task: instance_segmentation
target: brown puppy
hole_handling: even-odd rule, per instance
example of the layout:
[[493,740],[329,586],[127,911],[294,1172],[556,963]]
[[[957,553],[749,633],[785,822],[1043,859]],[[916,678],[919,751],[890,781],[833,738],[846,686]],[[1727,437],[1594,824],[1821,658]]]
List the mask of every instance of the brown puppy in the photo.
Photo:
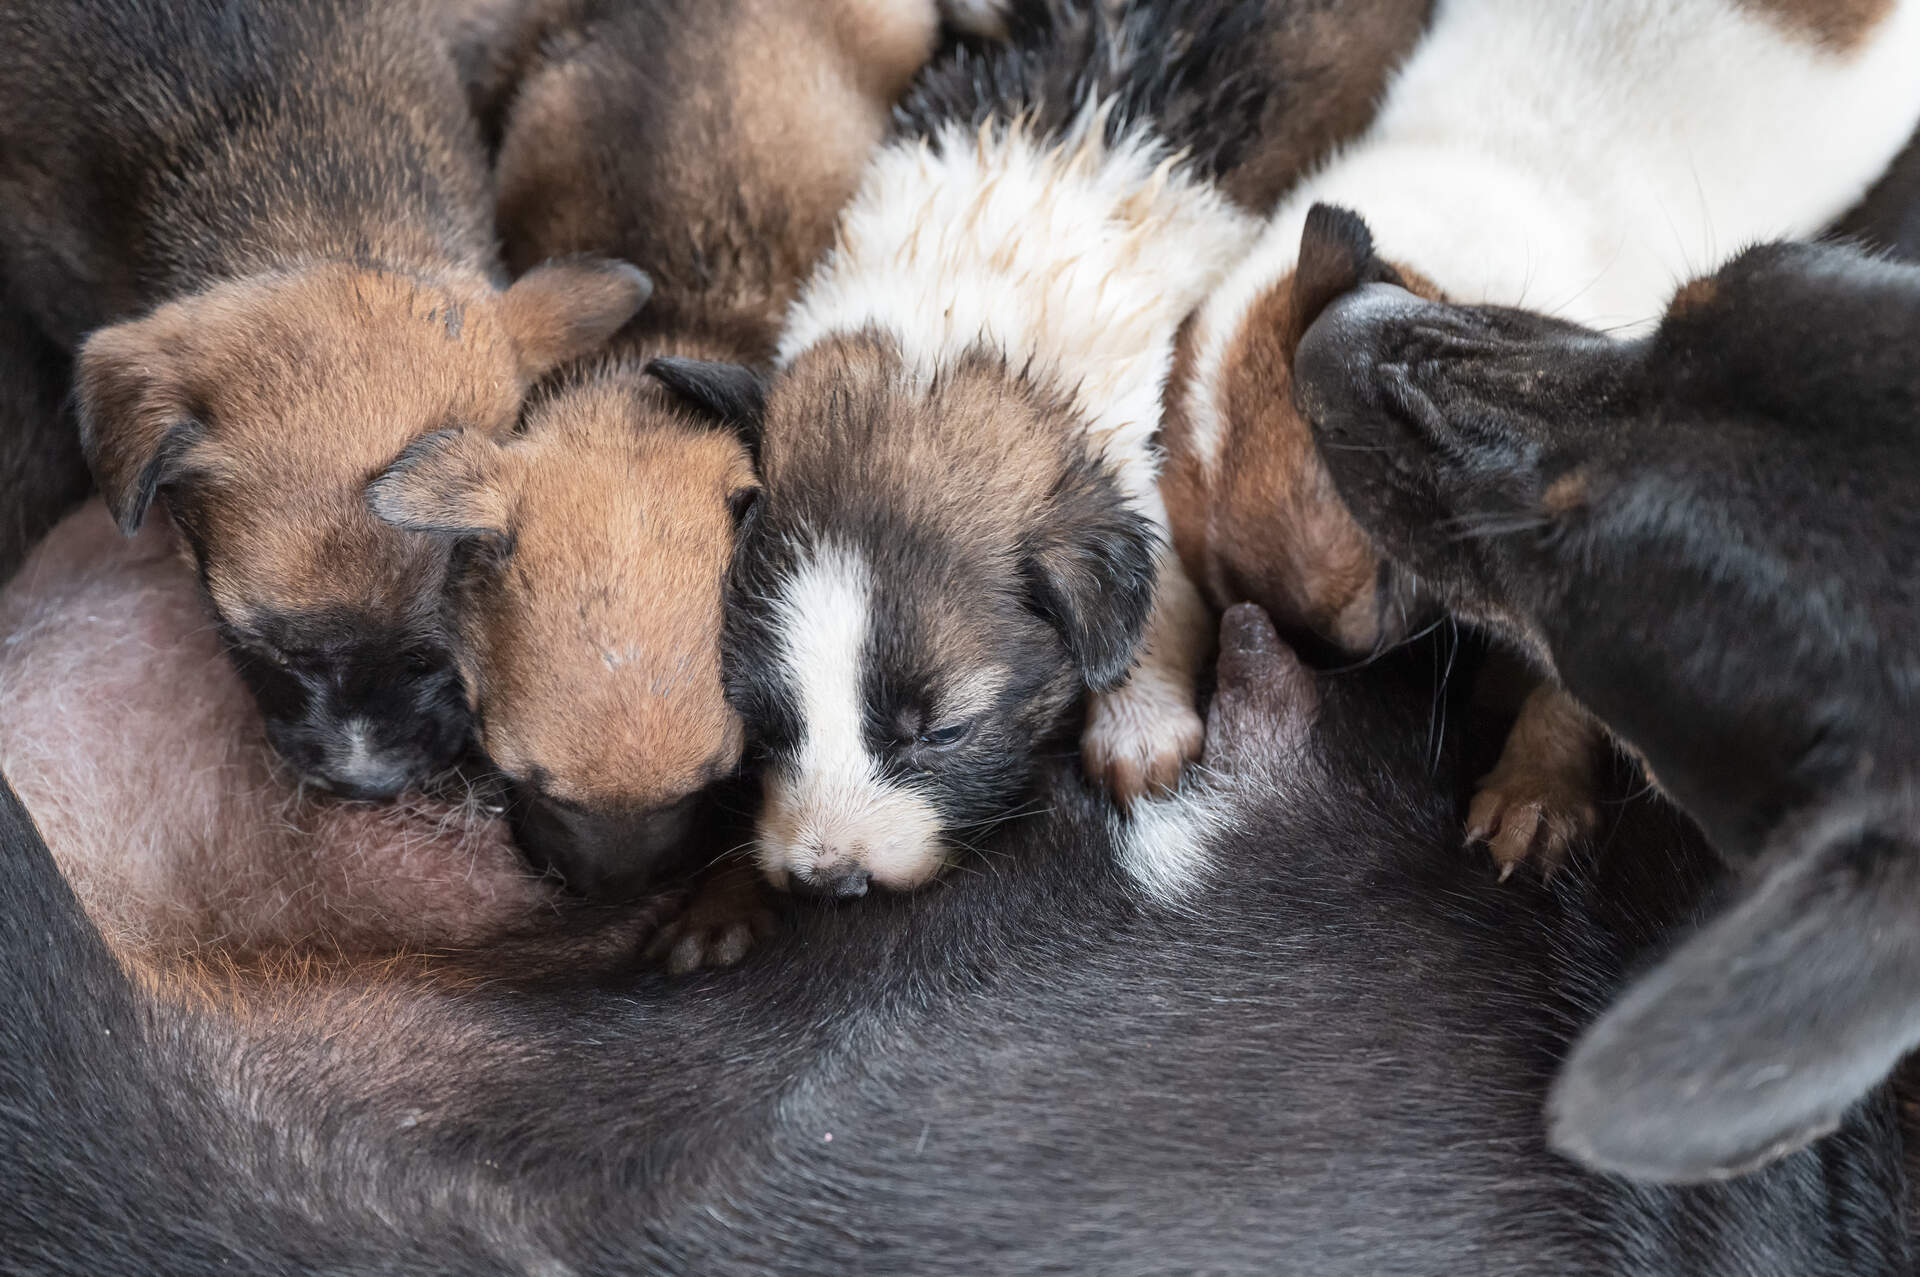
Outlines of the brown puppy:
[[[469,548],[453,595],[461,655],[484,749],[516,788],[515,829],[525,849],[581,891],[633,890],[672,865],[685,848],[703,790],[736,769],[743,731],[721,688],[718,635],[735,529],[759,493],[747,444],[723,422],[682,405],[681,390],[740,424],[753,415],[758,382],[731,370],[770,360],[780,321],[803,278],[830,243],[834,219],[885,127],[889,107],[933,49],[940,17],[932,1],[652,0],[640,4],[588,6],[579,23],[548,34],[543,55],[519,88],[504,131],[499,169],[500,219],[509,263],[520,268],[568,252],[610,252],[645,265],[657,284],[653,300],[606,358],[567,371],[530,406],[521,432],[507,440],[476,429],[446,432],[409,451],[370,491],[375,510],[397,526],[446,536]],[[674,954],[674,966],[737,959],[751,935],[735,910],[697,911]]]
[[[1183,563],[1216,604],[1257,601],[1282,623],[1358,653],[1397,641],[1423,619],[1413,578],[1387,568],[1339,501],[1292,396],[1292,357],[1305,326],[1354,273],[1352,230],[1316,203],[1355,209],[1368,223],[1398,281],[1424,297],[1535,308],[1594,327],[1632,328],[1655,317],[1674,284],[1756,239],[1813,233],[1856,200],[1912,131],[1920,102],[1912,61],[1920,52],[1920,3],[1896,0],[1847,7],[1848,21],[1808,20],[1810,7],[1779,0],[1668,0],[1626,7],[1596,1],[1466,0],[1447,7],[1394,81],[1369,132],[1285,198],[1255,250],[1197,313],[1183,335],[1169,413],[1166,497]],[[1599,729],[1561,693],[1529,696],[1499,766],[1483,781],[1467,822],[1505,870],[1534,854],[1550,867],[1593,821],[1589,794]],[[1462,543],[1500,528],[1457,527]],[[1547,498],[1579,501],[1574,489]]]
[[0,256],[16,299],[58,346],[77,351],[76,388],[82,440],[103,496],[124,531],[136,530],[157,496],[185,535],[223,639],[266,716],[274,745],[310,779],[345,794],[379,798],[449,763],[467,742],[466,710],[440,624],[446,547],[384,526],[365,509],[364,484],[417,437],[452,423],[506,428],[533,377],[600,344],[644,299],[645,279],[621,263],[579,262],[550,266],[503,293],[493,252],[486,157],[429,0],[316,0],[292,6],[132,5],[101,0],[52,0],[0,12]]

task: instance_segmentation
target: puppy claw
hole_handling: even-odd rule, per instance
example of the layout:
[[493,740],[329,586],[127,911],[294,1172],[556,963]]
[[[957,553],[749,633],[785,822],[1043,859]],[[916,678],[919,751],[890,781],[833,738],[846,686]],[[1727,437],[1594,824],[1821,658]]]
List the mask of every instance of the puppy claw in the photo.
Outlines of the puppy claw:
[[1467,836],[1468,843],[1484,843],[1499,869],[1499,881],[1506,882],[1523,862],[1532,861],[1548,879],[1563,866],[1574,843],[1592,831],[1598,818],[1586,788],[1590,778],[1582,771],[1577,775],[1524,768],[1511,771],[1500,767],[1484,781],[1469,810]]

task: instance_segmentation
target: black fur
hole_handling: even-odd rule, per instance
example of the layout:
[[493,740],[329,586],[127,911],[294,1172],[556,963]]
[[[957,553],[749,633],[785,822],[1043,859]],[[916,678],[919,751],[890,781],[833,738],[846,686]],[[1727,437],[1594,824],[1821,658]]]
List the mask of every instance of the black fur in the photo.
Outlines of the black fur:
[[657,357],[648,363],[645,370],[687,404],[736,432],[757,464],[766,407],[766,385],[763,375],[746,365],[677,357]]
[[1115,866],[1111,812],[1056,770],[1044,782],[1045,815],[995,832],[976,868],[917,894],[805,911],[740,970],[679,982],[583,962],[523,975],[512,953],[479,956],[447,978],[345,976],[332,993],[269,983],[253,990],[278,1013],[246,1015],[135,991],[91,931],[11,797],[0,797],[0,1159],[0,1269],[43,1273],[692,1271],[733,1274],[1152,1272],[1744,1277],[1754,1273],[1871,1277],[1908,1271],[1897,1142],[1887,1102],[1875,1096],[1832,1137],[1740,1182],[1683,1190],[1640,1187],[1583,1171],[1544,1148],[1538,1106],[1566,1040],[1613,994],[1623,964],[1658,940],[1713,867],[1702,845],[1655,800],[1616,801],[1608,862],[1577,864],[1550,884],[1507,883],[1457,859],[1455,803],[1469,776],[1449,731],[1435,767],[1424,710],[1436,698],[1433,652],[1414,651],[1314,687],[1250,608],[1231,617],[1209,742],[1228,804],[1208,884],[1184,908],[1153,905]]
[[71,360],[43,336],[22,310],[6,297],[0,282],[0,493],[8,494],[0,506],[0,585],[10,578],[40,537],[86,495],[92,485],[66,398],[71,376]]
[[1597,1165],[1668,1179],[1727,1173],[1780,1154],[1829,1126],[1920,1037],[1920,943],[1906,922],[1920,902],[1913,869],[1920,829],[1913,798],[1920,754],[1920,590],[1911,567],[1920,551],[1920,404],[1920,272],[1836,247],[1777,245],[1749,250],[1712,278],[1684,288],[1654,336],[1618,342],[1524,312],[1431,305],[1385,285],[1365,287],[1327,310],[1299,347],[1299,393],[1342,493],[1383,548],[1451,605],[1518,639],[1647,760],[1654,777],[1752,878],[1746,897],[1677,952],[1589,1034],[1556,1093],[1555,1141]]

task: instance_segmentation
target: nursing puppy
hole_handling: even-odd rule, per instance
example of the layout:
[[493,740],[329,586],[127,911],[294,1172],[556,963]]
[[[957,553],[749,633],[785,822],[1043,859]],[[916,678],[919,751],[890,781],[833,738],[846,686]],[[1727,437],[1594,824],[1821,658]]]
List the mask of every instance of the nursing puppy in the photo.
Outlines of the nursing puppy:
[[89,502],[46,536],[0,596],[0,764],[28,805],[67,879],[115,951],[146,962],[188,952],[381,955],[416,948],[488,944],[552,919],[558,904],[553,886],[533,880],[510,844],[505,823],[480,797],[421,797],[380,807],[315,800],[275,762],[245,687],[221,656],[190,575],[180,570],[173,532],[158,522],[125,539],[100,502]]
[[759,381],[731,368],[771,361],[781,319],[808,271],[830,245],[834,224],[906,83],[932,52],[940,23],[936,4],[840,0],[827,6],[784,0],[658,0],[610,7],[550,41],[542,62],[521,83],[505,133],[499,169],[501,227],[510,264],[523,266],[577,251],[609,252],[645,266],[656,284],[652,302],[607,355],[572,368],[536,396],[513,437],[473,429],[442,432],[412,449],[371,487],[372,508],[394,525],[456,540],[463,566],[452,589],[462,665],[485,751],[513,783],[515,830],[524,847],[578,890],[600,893],[644,886],[686,850],[703,790],[736,770],[743,731],[721,688],[719,643],[725,581],[737,527],[759,496],[748,445]]
[[[1679,291],[1657,332],[1628,342],[1518,311],[1432,305],[1384,284],[1362,289],[1328,309],[1299,346],[1299,390],[1342,496],[1381,546],[1452,607],[1512,638],[1645,758],[1663,789],[1701,821],[1717,848],[1747,868],[1746,893],[1642,980],[1585,1038],[1556,1087],[1552,1117],[1555,1144],[1596,1166],[1664,1180],[1723,1175],[1771,1160],[1830,1128],[1920,1040],[1920,693],[1920,600],[1910,567],[1920,547],[1920,376],[1910,355],[1920,331],[1920,271],[1826,245],[1759,247]],[[1493,529],[1463,546],[1434,532],[1463,520]]]
[[630,266],[588,261],[554,264],[503,292],[493,251],[487,162],[430,0],[328,0],[272,6],[160,5],[57,0],[7,9],[0,29],[0,259],[13,297],[58,347],[74,353],[81,440],[103,496],[124,531],[136,530],[157,498],[185,538],[224,643],[266,717],[273,744],[311,781],[350,796],[383,797],[450,762],[467,744],[467,712],[441,624],[445,545],[382,525],[364,506],[364,485],[413,440],[454,422],[503,429],[516,419],[525,387],[546,369],[595,347],[638,307],[646,282]]
[[[1206,301],[1185,336],[1169,413],[1167,494],[1182,560],[1215,604],[1255,599],[1286,624],[1361,654],[1393,642],[1432,618],[1415,580],[1389,569],[1340,503],[1291,396],[1292,349],[1342,268],[1339,236],[1302,236],[1312,206],[1322,201],[1362,212],[1395,276],[1422,295],[1520,306],[1601,328],[1650,322],[1677,281],[1760,238],[1813,234],[1860,196],[1920,120],[1920,5],[1907,0],[1824,6],[1769,0],[1647,0],[1537,4],[1527,0],[1459,0],[1442,8],[1424,42],[1398,75],[1369,133],[1286,198],[1248,260]],[[1474,799],[1467,823],[1506,871],[1533,854],[1551,868],[1595,818],[1590,795],[1597,733],[1576,705],[1545,691],[1528,698],[1507,750]],[[1448,538],[1473,538],[1480,529],[1457,526]]]
[[802,292],[780,341],[779,371],[764,395],[761,465],[767,493],[737,555],[726,651],[728,691],[752,727],[766,782],[756,854],[775,884],[841,896],[924,883],[969,829],[1005,815],[1028,785],[1034,759],[1092,692],[1083,744],[1087,770],[1126,799],[1172,784],[1201,739],[1191,680],[1205,642],[1205,610],[1165,551],[1153,442],[1173,328],[1248,243],[1254,224],[1207,182],[1208,172],[1243,140],[1203,110],[1181,116],[1193,131],[1164,137],[1155,126],[1193,84],[1259,97],[1250,45],[1259,9],[1179,2],[1082,5],[1062,0],[1035,41],[942,68],[915,90],[838,226],[834,250]]
[[[1434,753],[1422,713],[1436,692],[1431,650],[1394,654],[1359,674],[1316,684],[1251,607],[1229,613],[1205,748],[1211,786],[1124,822],[1061,761],[1047,765],[1038,788],[1048,810],[985,834],[989,857],[919,894],[805,911],[755,959],[754,977],[685,985],[523,949],[344,970],[125,971],[98,942],[11,795],[0,785],[0,1146],[18,1173],[0,1190],[0,1268],[69,1273],[593,1272],[1026,1274],[1088,1272],[1534,1277],[1888,1277],[1912,1269],[1891,1105],[1877,1094],[1831,1138],[1741,1181],[1682,1189],[1640,1186],[1589,1172],[1546,1149],[1538,1112],[1555,1059],[1700,882],[1706,848],[1658,801],[1613,803],[1617,855],[1541,882],[1463,884],[1452,861],[1460,731]],[[1196,901],[1170,907],[1142,876],[1179,846],[1206,881]]]

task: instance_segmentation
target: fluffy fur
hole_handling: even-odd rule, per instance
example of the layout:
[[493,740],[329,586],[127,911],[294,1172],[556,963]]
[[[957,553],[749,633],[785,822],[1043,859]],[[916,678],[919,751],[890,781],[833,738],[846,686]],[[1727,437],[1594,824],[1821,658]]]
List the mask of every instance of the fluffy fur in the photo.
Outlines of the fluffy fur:
[[[1082,745],[1089,772],[1127,798],[1170,786],[1200,741],[1191,685],[1205,642],[1205,610],[1166,552],[1154,441],[1174,328],[1248,243],[1254,225],[1156,125],[1155,113],[1215,68],[1231,76],[1245,20],[1218,7],[1059,4],[1035,41],[934,74],[906,106],[899,136],[876,155],[838,227],[835,246],[791,311],[766,409],[766,509],[736,571],[745,598],[790,602],[729,638],[737,701],[762,731],[770,809],[786,816],[761,828],[762,861],[774,871],[852,881],[883,857],[894,886],[924,881],[950,849],[924,819],[898,824],[883,813],[913,802],[929,804],[946,830],[994,816],[1018,799],[1031,751],[1056,731],[1078,685],[1095,692]],[[883,608],[834,686],[860,695],[833,716],[863,723],[858,757],[837,750],[839,777],[802,765],[816,693],[779,674],[780,626],[809,623],[787,584],[830,556],[857,555]],[[1148,36],[1156,22],[1186,27],[1193,38],[1172,55]],[[842,811],[854,774],[876,802]],[[983,637],[999,624],[1010,640],[1000,652]],[[1009,460],[990,475],[973,458]],[[835,795],[830,814],[805,794]]]

